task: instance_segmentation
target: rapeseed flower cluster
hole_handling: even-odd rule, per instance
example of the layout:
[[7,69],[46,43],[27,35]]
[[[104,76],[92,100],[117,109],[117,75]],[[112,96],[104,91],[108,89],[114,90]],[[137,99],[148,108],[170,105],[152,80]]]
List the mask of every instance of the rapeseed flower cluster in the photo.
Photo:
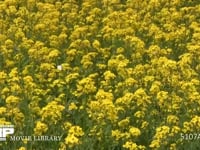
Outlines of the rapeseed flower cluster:
[[193,149],[200,142],[196,140],[190,143],[183,139],[184,135],[199,134],[200,130],[200,23],[200,4],[199,0],[117,0],[5,0],[0,2],[0,125],[14,125],[15,129],[14,135],[32,135],[36,136],[51,135],[62,135],[61,141],[55,141],[51,143],[27,141],[7,141],[0,144],[0,149],[59,149],[102,150],[123,149],[134,150],[157,149]]
[[69,147],[71,148],[76,146],[77,145],[81,144],[81,142],[79,138],[80,137],[84,135],[84,132],[82,130],[79,126],[71,126],[69,130],[68,131],[68,135],[65,139],[65,144]]

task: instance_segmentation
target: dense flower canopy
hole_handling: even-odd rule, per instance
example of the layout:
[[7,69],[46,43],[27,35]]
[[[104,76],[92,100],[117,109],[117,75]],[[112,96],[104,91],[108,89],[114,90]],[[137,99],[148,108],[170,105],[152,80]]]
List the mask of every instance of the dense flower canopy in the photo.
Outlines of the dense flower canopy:
[[194,0],[5,0],[0,2],[0,124],[11,124],[15,126],[15,135],[62,135],[62,140],[50,144],[46,142],[20,141],[15,142],[9,141],[0,143],[1,149],[18,149],[22,150],[37,149],[110,150],[119,150],[124,149],[133,150],[156,149],[161,150],[168,149],[172,150],[179,149],[199,149],[199,139],[194,139],[195,134],[200,134],[200,0]]

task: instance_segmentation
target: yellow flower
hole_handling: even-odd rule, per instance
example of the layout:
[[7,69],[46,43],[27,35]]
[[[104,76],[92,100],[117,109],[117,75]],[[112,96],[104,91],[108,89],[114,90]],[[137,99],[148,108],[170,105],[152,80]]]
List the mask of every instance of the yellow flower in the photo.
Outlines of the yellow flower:
[[145,115],[143,111],[137,111],[134,115],[135,117],[140,118],[142,119]]
[[178,134],[181,130],[180,127],[176,126],[173,126],[171,129],[171,131],[170,136],[174,136]]
[[60,120],[62,116],[62,111],[66,108],[62,105],[58,104],[58,102],[57,101],[53,101],[49,103],[44,107],[42,108],[41,113],[42,121],[46,120],[47,121],[48,119],[48,122],[55,124]]
[[88,40],[83,40],[81,44],[82,44],[82,47],[86,48],[90,48],[91,46],[90,41]]
[[167,123],[172,124],[177,124],[179,120],[179,118],[177,116],[173,115],[168,115],[167,118]]
[[12,125],[12,123],[8,121],[7,122],[5,118],[0,118],[0,125]]
[[7,77],[7,73],[6,73],[3,71],[1,71],[0,74],[0,84],[6,83],[5,82],[5,81]]
[[64,125],[64,129],[68,129],[67,130],[71,128],[72,126],[73,125],[69,122],[65,122]]
[[122,132],[121,134],[121,130],[120,132],[117,128],[117,130],[112,130],[112,137],[116,138],[114,139],[118,141],[119,140],[124,136]]
[[115,74],[110,71],[106,71],[105,73],[104,71],[104,77],[106,81],[110,81],[110,80],[115,78],[117,76]]
[[161,91],[157,93],[157,95],[158,103],[161,108],[170,103],[167,101],[168,96],[168,92],[164,91]]
[[126,92],[124,96],[117,99],[116,102],[117,105],[122,105],[127,107],[130,108],[130,106],[133,100],[134,96],[134,94],[132,93],[127,92],[127,94]]
[[123,47],[119,47],[119,49],[118,47],[116,53],[119,54],[123,53],[125,50]]
[[6,113],[7,109],[4,107],[0,107],[0,115],[4,115],[2,114]]
[[170,149],[168,150],[177,150],[177,144],[176,143],[172,143],[171,145],[170,143]]
[[28,150],[24,147],[21,147],[17,150]]
[[[50,46],[54,48],[59,47],[59,45],[58,36],[54,35],[52,35],[49,37],[50,45]],[[57,52],[55,53],[54,51],[53,53],[49,55],[49,58],[56,56],[57,58],[58,54]],[[59,51],[58,50],[58,52],[59,52]]]
[[149,124],[147,121],[143,121],[141,127],[142,129],[146,129]]
[[12,96],[8,96],[6,99],[7,106],[8,105],[13,107],[18,105],[20,101],[20,98],[16,96],[10,95]]
[[41,135],[45,133],[48,129],[48,126],[44,123],[40,121],[37,121],[36,123],[36,127],[34,129],[34,134],[37,135]]
[[100,89],[96,94],[95,96],[96,100],[92,101],[90,101],[88,105],[90,107],[87,109],[87,113],[88,111],[90,117],[94,120],[102,124],[106,123],[103,121],[109,120],[113,122],[117,121],[118,116],[117,115],[117,111],[114,105],[113,100],[113,94],[109,92],[106,92],[102,89]]
[[77,126],[71,126],[69,130],[68,131],[68,135],[65,139],[65,144],[71,148],[77,145],[81,144],[81,142],[79,138],[83,136],[84,134],[84,132],[83,132],[81,127]]
[[84,135],[84,133],[81,127],[79,126],[71,126],[68,132],[70,134],[72,134],[78,137],[80,137]]
[[128,117],[118,122],[118,126],[121,128],[124,128],[128,126],[130,122],[130,118]]
[[168,134],[170,130],[170,128],[169,127],[164,125],[165,126],[163,126],[156,128],[156,133],[155,137],[159,139],[160,138],[165,138]]
[[14,118],[13,118],[15,125],[23,127],[21,126],[23,126],[25,117],[23,113],[21,112],[20,111],[20,110],[16,108],[17,109],[14,109],[12,113],[14,114]]
[[131,136],[135,137],[139,137],[137,136],[141,135],[141,132],[138,128],[134,127],[130,127],[129,132],[131,135]]
[[182,131],[185,133],[192,131],[192,127],[189,122],[185,122],[183,123],[183,127]]
[[52,49],[49,54],[48,57],[48,59],[53,60],[59,57],[60,55],[60,51],[56,49]]
[[72,82],[74,80],[78,78],[79,76],[79,74],[77,73],[72,73],[68,75],[65,77],[65,80],[67,84]]
[[160,91],[161,82],[157,81],[154,81],[150,89],[151,94],[155,94]]
[[95,92],[97,88],[96,89],[95,83],[93,79],[89,77],[85,77],[87,78],[84,78],[78,82],[77,87],[77,92],[76,90],[75,95],[80,96],[84,94],[88,94],[93,93]]
[[14,42],[11,40],[9,39],[5,41],[5,45],[7,49],[13,49],[14,45]]
[[44,72],[52,71],[54,69],[54,65],[49,63],[43,63],[40,65],[40,69],[43,73]]
[[137,145],[136,143],[129,141],[128,141],[123,145],[123,149],[124,148],[131,150],[138,150]]
[[73,134],[69,134],[65,139],[65,144],[69,146],[71,148],[75,146],[80,144],[81,143],[79,139],[74,135]]
[[137,81],[133,78],[129,77],[131,78],[126,78],[125,83],[126,86],[131,87],[132,87],[137,84]]
[[151,102],[148,95],[146,93],[144,89],[142,88],[140,88],[136,90],[134,94],[134,97],[137,101],[137,106],[141,106],[148,107],[149,104],[151,104]]
[[101,46],[99,41],[98,40],[94,40],[94,42],[92,44],[93,48],[97,49],[101,48],[99,47]]
[[77,110],[77,108],[78,108],[74,102],[73,102],[71,103],[70,104],[68,109],[69,111],[73,110]]
[[149,146],[150,148],[154,148],[155,149],[160,147],[161,146],[159,140],[153,140]]
[[36,24],[34,28],[35,28],[35,30],[39,32],[40,31],[44,30],[45,28],[45,24],[41,23],[37,24]]
[[106,92],[102,89],[99,89],[95,96],[96,99],[102,101],[100,100],[108,99],[112,101],[114,97],[112,93],[108,92]]

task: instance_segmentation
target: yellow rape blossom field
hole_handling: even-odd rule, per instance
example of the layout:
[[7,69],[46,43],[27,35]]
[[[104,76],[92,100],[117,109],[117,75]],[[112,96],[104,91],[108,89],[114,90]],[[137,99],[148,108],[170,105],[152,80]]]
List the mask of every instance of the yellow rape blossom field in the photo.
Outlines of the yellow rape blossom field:
[[[7,134],[6,141],[0,141],[0,149],[5,150],[200,150],[200,0],[194,0],[0,0],[0,123],[1,127],[7,125],[14,125],[14,134]],[[45,137],[60,136],[57,140],[34,140],[30,137]],[[1,129],[1,138],[4,130]]]

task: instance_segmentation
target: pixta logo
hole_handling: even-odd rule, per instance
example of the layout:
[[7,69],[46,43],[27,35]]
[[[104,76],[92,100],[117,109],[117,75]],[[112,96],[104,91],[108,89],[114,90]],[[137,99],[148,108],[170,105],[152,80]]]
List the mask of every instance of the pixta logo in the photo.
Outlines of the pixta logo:
[[6,136],[14,133],[14,125],[0,125],[0,141],[6,141]]

